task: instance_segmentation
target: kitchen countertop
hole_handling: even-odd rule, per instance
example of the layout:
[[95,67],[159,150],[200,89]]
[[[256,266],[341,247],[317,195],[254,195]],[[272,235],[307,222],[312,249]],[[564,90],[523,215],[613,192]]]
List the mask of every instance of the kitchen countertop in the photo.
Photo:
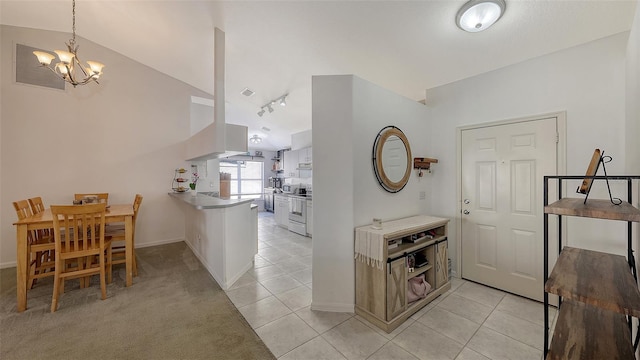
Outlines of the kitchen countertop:
[[183,201],[188,204],[200,210],[209,209],[214,209],[225,208],[239,205],[249,203],[253,201],[253,199],[231,199],[227,200],[198,193],[196,196],[193,196],[191,192],[187,192],[181,193],[172,192],[167,194],[171,195],[170,196]]
[[312,196],[311,194],[301,195],[289,193],[277,193],[273,195],[278,195],[288,197],[292,197],[305,199],[312,200]]

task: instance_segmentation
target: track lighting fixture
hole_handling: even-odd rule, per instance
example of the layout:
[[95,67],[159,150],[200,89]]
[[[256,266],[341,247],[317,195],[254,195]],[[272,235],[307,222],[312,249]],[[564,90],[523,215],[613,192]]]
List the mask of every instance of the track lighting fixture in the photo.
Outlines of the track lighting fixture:
[[279,104],[281,106],[286,106],[286,98],[289,94],[287,93],[263,105],[257,113],[258,117],[262,117],[265,113],[267,109],[270,114],[274,111],[273,105]]

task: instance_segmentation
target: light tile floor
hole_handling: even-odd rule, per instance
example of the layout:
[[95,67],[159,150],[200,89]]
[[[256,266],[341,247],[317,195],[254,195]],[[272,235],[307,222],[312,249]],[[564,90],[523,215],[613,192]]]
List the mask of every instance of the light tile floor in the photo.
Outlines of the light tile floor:
[[[259,213],[259,252],[255,259],[255,265],[226,292],[228,296],[276,357],[280,359],[467,359],[541,359],[543,344],[543,308],[542,304],[474,283],[452,278],[452,289],[423,308],[389,335],[359,316],[349,313],[336,313],[310,310],[312,285],[311,274],[311,240],[276,226],[272,213]],[[552,319],[556,310],[550,309]]]

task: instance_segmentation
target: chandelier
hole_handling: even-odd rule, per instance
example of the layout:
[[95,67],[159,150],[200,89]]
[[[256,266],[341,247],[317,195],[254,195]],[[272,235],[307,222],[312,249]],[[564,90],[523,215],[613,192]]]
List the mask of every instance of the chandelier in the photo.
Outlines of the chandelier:
[[52,68],[51,63],[55,56],[47,52],[41,51],[34,51],[33,53],[38,59],[40,65],[49,69],[60,78],[76,87],[78,85],[84,85],[92,81],[97,83],[102,71],[104,64],[94,61],[87,61],[87,67],[83,66],[78,57],[77,53],[79,46],[76,45],[75,20],[75,0],[72,0],[72,19],[73,17],[72,37],[67,44],[68,51],[58,50],[54,50],[60,61]]

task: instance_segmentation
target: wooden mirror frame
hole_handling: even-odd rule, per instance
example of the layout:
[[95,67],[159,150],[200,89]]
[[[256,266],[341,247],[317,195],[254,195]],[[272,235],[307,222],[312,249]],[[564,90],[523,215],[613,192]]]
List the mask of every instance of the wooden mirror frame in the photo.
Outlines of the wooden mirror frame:
[[[408,182],[411,172],[411,159],[412,159],[410,146],[407,138],[403,132],[398,128],[394,126],[387,126],[379,132],[375,139],[372,154],[372,160],[374,172],[379,183],[384,190],[391,193],[396,193],[402,190]],[[407,159],[405,172],[403,177],[398,182],[394,182],[390,180],[385,172],[382,162],[382,152],[385,144],[388,138],[395,135],[400,139],[405,147]]]

